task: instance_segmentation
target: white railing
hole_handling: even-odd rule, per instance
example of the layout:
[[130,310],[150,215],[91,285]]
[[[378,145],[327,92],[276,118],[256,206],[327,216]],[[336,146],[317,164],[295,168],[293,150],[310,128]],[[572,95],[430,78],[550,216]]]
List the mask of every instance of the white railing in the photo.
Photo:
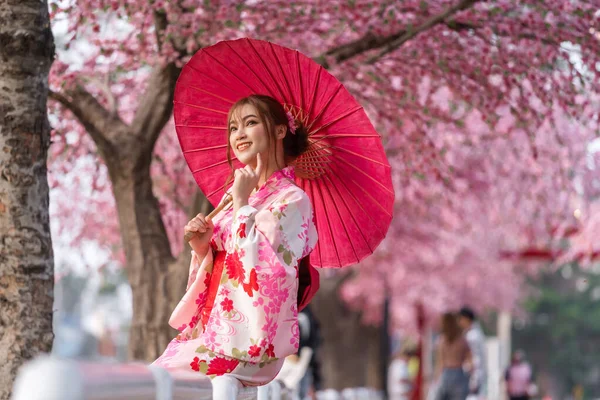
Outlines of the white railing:
[[59,359],[45,356],[26,363],[20,370],[14,385],[12,400],[115,400],[119,399],[136,400],[207,400],[211,399],[224,400],[235,398],[242,400],[256,399],[262,400],[292,399],[292,393],[277,381],[259,388],[240,388],[235,379],[230,378],[210,380],[198,378],[196,374],[173,373],[161,368],[138,363],[124,364],[80,361],[68,359]]

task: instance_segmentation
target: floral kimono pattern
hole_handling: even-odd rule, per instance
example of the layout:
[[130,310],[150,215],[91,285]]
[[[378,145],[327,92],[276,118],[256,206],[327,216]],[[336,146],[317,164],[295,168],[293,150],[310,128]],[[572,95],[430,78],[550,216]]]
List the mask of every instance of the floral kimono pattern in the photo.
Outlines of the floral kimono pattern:
[[[200,372],[211,377],[227,373],[236,377],[248,385],[262,385],[272,380],[278,372],[285,357],[297,353],[299,342],[299,331],[297,318],[298,262],[312,251],[318,241],[314,223],[312,206],[306,193],[294,184],[294,172],[291,166],[274,173],[261,188],[250,196],[248,205],[239,209],[234,219],[232,207],[220,213],[213,221],[215,227],[211,243],[212,250],[202,259],[193,252],[186,293],[174,311],[168,323],[181,333],[172,340],[165,351],[154,363],[165,368]],[[212,275],[205,271],[209,265],[213,265]]]

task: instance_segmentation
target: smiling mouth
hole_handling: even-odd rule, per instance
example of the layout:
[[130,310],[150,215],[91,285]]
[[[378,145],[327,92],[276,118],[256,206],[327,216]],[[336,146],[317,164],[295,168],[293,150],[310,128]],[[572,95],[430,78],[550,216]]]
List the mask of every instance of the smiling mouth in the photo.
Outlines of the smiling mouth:
[[238,151],[243,151],[250,147],[251,145],[251,143],[247,142],[246,143],[242,143],[240,144],[236,147]]

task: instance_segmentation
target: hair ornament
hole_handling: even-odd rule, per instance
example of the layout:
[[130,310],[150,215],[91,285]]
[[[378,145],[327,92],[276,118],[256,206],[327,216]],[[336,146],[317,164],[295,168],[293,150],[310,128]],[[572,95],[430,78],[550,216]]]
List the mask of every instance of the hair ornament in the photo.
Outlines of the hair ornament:
[[286,113],[288,120],[288,126],[291,133],[294,134],[296,133],[296,124],[294,116],[292,115],[290,111],[286,111]]

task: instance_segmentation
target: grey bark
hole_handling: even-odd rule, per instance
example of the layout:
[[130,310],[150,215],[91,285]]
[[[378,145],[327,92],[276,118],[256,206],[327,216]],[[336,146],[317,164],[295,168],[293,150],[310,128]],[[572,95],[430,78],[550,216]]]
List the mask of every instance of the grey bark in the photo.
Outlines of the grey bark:
[[9,400],[13,381],[21,364],[41,352],[50,352],[52,341],[53,271],[54,267],[48,208],[49,196],[46,161],[50,140],[50,128],[47,116],[48,75],[54,54],[54,42],[50,28],[47,2],[34,0],[0,0],[0,311],[0,400]]

